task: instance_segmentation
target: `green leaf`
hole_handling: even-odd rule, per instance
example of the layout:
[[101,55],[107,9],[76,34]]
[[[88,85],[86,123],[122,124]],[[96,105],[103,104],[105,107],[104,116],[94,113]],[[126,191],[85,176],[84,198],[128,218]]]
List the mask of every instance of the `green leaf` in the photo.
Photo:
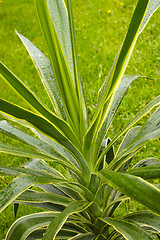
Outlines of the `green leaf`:
[[69,196],[68,195],[64,193],[64,192],[59,189],[59,185],[58,187],[53,186],[55,185],[49,184],[39,184],[36,186],[40,188],[46,192],[47,192],[60,195],[65,197]]
[[89,128],[83,139],[82,152],[89,165],[93,168],[93,166],[91,165],[93,165],[91,157],[91,142],[93,138],[94,132],[96,131],[97,127],[100,123],[100,117],[101,119],[102,110],[100,114],[99,113],[99,118],[96,119],[93,124],[90,124]]
[[140,177],[144,179],[153,179],[160,178],[160,162],[159,164],[151,166],[142,167],[134,169],[129,170],[127,173],[133,175]]
[[138,226],[130,222],[125,221],[125,220],[110,218],[109,218],[100,219],[103,221],[111,225],[120,233],[121,233],[126,240],[156,240],[156,237],[150,233],[149,233]]
[[58,117],[43,105],[34,93],[19,79],[8,69],[0,62],[0,72],[5,79],[28,103],[46,118],[59,129],[76,145],[80,148],[80,144],[75,134],[69,124],[63,120]]
[[115,142],[120,136],[121,136],[131,127],[136,123],[142,118],[155,107],[159,105],[160,105],[160,96],[158,96],[150,102],[139,112],[138,113],[136,116],[131,119],[127,125],[127,126],[124,127],[121,131],[114,139]]
[[80,81],[78,74],[77,58],[76,51],[76,45],[74,29],[74,25],[72,9],[72,5],[70,0],[67,0],[66,2],[67,8],[68,20],[68,24],[70,37],[71,51],[70,51],[72,54],[73,66],[75,82],[76,89],[78,97],[80,98],[80,84],[79,79]]
[[50,161],[55,161],[53,162],[58,163],[67,168],[72,170],[72,171],[78,175],[81,173],[78,171],[77,170],[73,164],[68,161],[64,160],[61,159],[63,158],[59,158],[52,156],[48,156],[44,154],[36,152],[35,150],[29,150],[24,148],[16,147],[15,146],[6,144],[0,143],[0,152],[7,154],[18,156],[25,157],[33,158],[37,158]]
[[[127,66],[132,52],[134,48],[136,42],[139,35],[139,31],[145,20],[145,15],[148,7],[152,10],[147,12],[147,19],[149,19],[156,9],[149,5],[149,0],[139,0],[136,8],[133,15],[128,31],[124,41],[119,51],[118,52],[108,77],[104,83],[101,89],[101,92],[98,104],[95,113],[94,117],[92,121],[91,126],[95,122],[97,118],[99,118],[100,111],[102,110],[103,106],[107,100],[111,97],[112,93],[114,95],[116,90],[117,90],[120,83],[122,79]],[[138,10],[141,9],[141,11]]]
[[[42,131],[46,133],[47,130],[49,136],[51,136],[56,139],[57,141],[65,138],[65,136],[59,131],[61,130],[57,130],[57,128],[49,122],[40,116],[31,112],[30,111],[6,101],[2,99],[0,99],[0,111],[1,111],[10,115],[16,118],[28,121],[30,123]],[[51,130],[53,135],[49,134],[49,130],[51,134]],[[53,136],[54,134],[54,137]]]
[[[72,194],[74,200],[75,193],[78,193],[82,195],[84,195],[90,199],[93,199],[94,197],[93,193],[92,193],[83,185],[77,182],[68,181],[63,177],[57,178],[57,174],[56,176],[54,173],[43,170],[37,170],[24,168],[8,167],[0,167],[0,171],[2,174],[15,176],[24,175],[29,175],[37,177],[37,179],[41,179],[39,181],[41,182],[35,184],[38,186],[40,184],[44,184],[40,181],[46,176],[46,178],[51,179],[49,178],[54,177],[54,179],[56,179],[60,181],[61,179],[61,185],[60,190],[64,191],[67,195],[66,189],[67,187],[70,197],[70,191]],[[77,197],[81,199],[80,195],[78,195],[76,194],[76,199]],[[39,178],[42,177],[42,179]],[[46,183],[48,183],[47,181]]]
[[101,208],[103,206],[105,205],[107,201],[106,202],[105,196],[106,190],[108,185],[106,184],[101,184],[99,188],[97,190],[95,196],[95,200]]
[[[130,145],[132,141],[139,132],[141,128],[142,127],[138,126],[130,128],[124,137],[118,149],[116,154],[115,159],[110,165],[110,166],[107,167],[111,168],[110,167],[114,162],[119,161],[116,160],[121,153],[122,151],[122,156],[123,156],[123,150],[125,153],[125,148],[126,150],[129,145]],[[119,171],[124,172],[127,170],[133,158],[132,154],[130,157],[130,155],[126,155],[126,157],[120,157],[121,167],[120,165]],[[135,151],[134,155],[136,153]],[[117,158],[116,157],[117,155]]]
[[47,108],[44,105],[41,101],[35,94],[35,93],[30,90],[28,86],[27,86],[15,75],[1,62],[0,63],[0,71],[1,77],[3,77],[17,92],[21,96],[34,108],[41,113],[45,115],[50,114],[51,114]]
[[[33,169],[29,169],[14,167],[2,167],[4,166],[0,167],[0,173],[4,175],[18,176],[23,175],[28,175],[28,174],[39,176],[43,176],[45,172],[45,175],[49,174],[48,175],[53,177],[57,177],[58,176],[53,173],[55,172],[50,173],[52,172],[46,172],[45,170],[41,170],[41,171]],[[62,176],[59,178],[64,179]]]
[[59,171],[54,168],[49,166],[45,161],[38,159],[32,159],[32,161],[26,162],[24,162],[26,163],[21,166],[28,169],[47,171],[45,172],[51,173],[60,178],[64,178],[64,177]]
[[30,187],[36,184],[43,184],[48,183],[58,184],[64,182],[64,180],[55,178],[53,177],[42,173],[41,176],[33,175],[28,176],[28,175],[17,178],[14,179],[10,185],[9,185],[4,189],[0,192],[0,211],[1,211],[9,205],[12,201],[16,199],[19,195]]
[[85,100],[84,95],[81,89],[80,90],[80,99],[81,103],[80,108],[80,136],[82,140],[87,131],[88,127],[88,122],[87,111],[86,104]]
[[[140,28],[144,23],[145,21],[145,17],[147,9],[150,5],[149,4],[150,0],[139,0],[135,10],[131,21],[129,26],[128,31],[122,46],[121,47],[117,55],[117,57],[112,68],[108,78],[105,82],[102,88],[101,94],[98,106],[104,104],[104,103],[118,87],[121,81],[126,68],[138,37]],[[147,18],[148,18],[153,14],[156,9],[154,8],[153,7],[152,11],[147,12]],[[141,9],[141,11],[138,10]],[[143,29],[142,27],[141,30]]]
[[103,218],[108,216],[112,216],[113,210],[115,213],[115,210],[117,207],[118,206],[124,201],[129,199],[129,197],[124,196],[120,197],[122,196],[115,198],[116,199],[111,199],[110,204],[109,202],[107,206],[106,204],[106,207],[103,213],[103,217],[102,215]]
[[158,8],[160,5],[160,0],[150,0],[148,6],[146,13],[140,28],[138,34],[142,34],[141,33],[144,29],[152,15]]
[[27,190],[21,194],[17,199],[17,201],[32,202],[40,203],[43,202],[49,202],[62,205],[65,206],[69,205],[69,204],[74,201],[71,198],[65,197],[55,194],[48,193],[35,191],[33,190]]
[[36,158],[36,157],[38,158],[51,160],[52,158],[41,153],[39,153],[32,149],[28,149],[23,147],[17,147],[13,145],[9,145],[4,143],[0,143],[0,152],[13,155],[25,157]]
[[77,94],[80,104],[80,137],[82,138],[84,135],[86,131],[87,127],[87,116],[85,102],[81,81],[78,72],[77,61],[76,50],[76,46],[74,30],[73,16],[71,2],[70,0],[66,1],[67,6],[66,10],[65,2],[61,0],[59,1],[49,1],[48,4],[49,10],[59,39],[70,71],[72,78],[74,81],[75,86]]
[[[76,170],[78,169],[73,169],[74,167],[72,169],[72,162],[79,170],[79,165],[74,157],[69,152],[69,151],[59,144],[54,141],[50,138],[42,134],[33,128],[34,127],[30,125],[22,120],[15,119],[4,114],[0,114],[11,121],[26,127],[30,128],[38,137],[39,138],[43,141],[43,143],[38,141],[36,146],[35,144],[35,140],[38,140],[36,139],[35,138],[33,142],[31,139],[33,138],[30,139],[29,143],[33,143],[31,145],[34,149],[35,147],[38,149],[38,153],[35,153],[36,155],[35,154],[34,156],[32,151],[32,157],[37,158],[37,157],[41,159],[41,158],[46,160],[53,161],[57,162],[70,169],[78,171]],[[21,139],[23,135],[24,138],[24,132],[21,132],[18,136],[13,134],[13,128],[11,132],[10,130],[7,134],[11,137],[18,139],[18,140],[26,143],[27,146],[28,144],[28,140],[26,140],[32,136],[28,135],[27,134],[26,139]],[[8,131],[9,127],[5,125],[5,128],[1,129],[4,124],[8,124],[7,125],[9,124],[1,120],[0,125],[0,131],[4,132],[6,135],[6,128]],[[53,154],[54,151],[58,151],[57,152],[60,157],[61,158],[57,161],[58,157],[57,159],[52,157],[51,159],[49,155],[48,157],[48,153],[49,153]],[[43,148],[38,145],[40,144],[44,145],[43,151],[44,149],[45,153],[46,154],[47,151],[47,155],[45,155],[44,154],[42,158],[42,154],[38,155],[40,156],[37,155]],[[4,152],[8,152],[8,150],[3,147],[2,146],[2,151]],[[18,152],[17,151],[15,146],[12,154],[14,155],[14,152]],[[45,151],[45,143],[50,144],[47,146]],[[12,146],[10,146],[9,150],[11,150]],[[16,130],[14,127],[14,130],[18,131],[20,130]],[[21,155],[19,152],[17,155]],[[65,159],[65,161],[61,160],[64,159]],[[77,171],[78,175],[79,175],[80,171],[79,174]],[[31,155],[28,156],[31,157]],[[60,155],[61,153],[61,157]],[[67,159],[67,163],[66,161]]]
[[43,212],[41,213],[37,213],[28,215],[20,218],[16,221],[13,224],[10,228],[7,234],[6,239],[7,240],[23,240],[32,232],[37,229],[39,229],[43,227],[45,227],[58,215],[57,213],[47,212]]
[[87,232],[85,228],[84,227],[77,224],[72,221],[69,221],[64,224],[63,229],[66,229],[75,231],[79,233],[86,233]]
[[73,55],[72,51],[73,51],[71,44],[72,39],[70,33],[70,29],[68,13],[65,3],[63,0],[55,0],[57,1],[52,0],[47,2],[48,4],[48,8],[53,22],[56,30],[57,35],[59,40],[68,66],[73,80],[75,85],[75,83],[74,66],[74,62]]
[[71,122],[78,132],[79,134],[79,104],[74,85],[73,80],[71,77],[63,51],[60,44],[56,30],[56,27],[53,22],[48,8],[47,2],[44,0],[35,0],[36,7],[38,15],[42,29],[47,45],[49,52],[52,67],[59,90],[63,101],[67,106],[67,108],[71,118]]
[[89,173],[90,171],[88,166],[85,160],[81,154],[77,149],[56,127],[46,120],[38,115],[35,114],[29,111],[17,106],[10,103],[4,100],[0,99],[0,111],[2,111],[14,117],[19,119],[23,119],[34,125],[38,130],[42,131],[42,133],[47,135],[56,140],[74,154],[76,158],[80,165],[81,165],[87,179],[89,177]]
[[[14,203],[17,203],[22,205],[29,206],[33,208],[38,208],[38,210],[42,211],[42,210],[44,211],[45,210],[59,213],[60,212],[64,210],[65,208],[65,206],[49,202],[45,202],[39,203],[34,202],[22,201],[14,200]],[[36,186],[37,188],[37,185]]]
[[19,37],[23,43],[27,50],[39,74],[43,84],[50,99],[52,103],[57,114],[61,117],[66,121],[68,122],[68,119],[67,114],[65,108],[65,104],[63,104],[55,78],[53,72],[50,62],[36,46],[26,38],[17,32],[16,32]]
[[[14,139],[16,139],[24,144],[24,143],[28,146],[32,147],[32,149],[27,149],[19,147],[6,145],[7,144],[1,144],[0,147],[0,151],[14,155],[27,157],[38,158],[53,161],[58,162],[74,170],[79,169],[79,166],[76,161],[74,157],[68,157],[72,155],[70,155],[65,152],[62,147],[59,146],[59,147],[55,144],[57,147],[56,149],[48,144],[25,133],[14,127],[5,121],[0,121],[0,132],[4,133],[8,135]],[[74,165],[75,166],[77,167],[75,169]]]
[[80,134],[81,140],[85,134],[87,130],[88,124],[87,116],[87,112],[85,100],[83,88],[83,85],[80,78],[78,71],[76,49],[76,45],[74,29],[74,24],[73,17],[71,0],[67,0],[66,2],[68,11],[68,16],[70,31],[71,41],[72,51],[73,63],[74,71],[75,83],[78,99],[79,97],[80,107]]
[[147,122],[139,132],[133,140],[133,142],[135,142],[146,135],[147,134],[148,134],[160,128],[160,107],[158,107],[148,120]]
[[107,153],[113,144],[128,130],[143,117],[149,112],[156,106],[160,104],[160,96],[158,96],[154,99],[141,110],[136,116],[132,118],[127,125],[128,126],[126,126],[116,135],[112,141],[105,149],[99,158],[97,162],[97,167],[99,164],[99,162],[101,162],[106,153]]
[[52,239],[56,239],[55,238],[57,234],[64,224],[69,216],[70,215],[74,213],[77,213],[83,211],[87,208],[88,208],[91,203],[89,203],[85,201],[80,201],[73,203],[68,206],[55,220],[56,221],[51,222],[45,234],[42,239],[48,240]]
[[[45,191],[52,193],[59,194],[57,195],[67,196],[73,199],[74,200],[81,200],[82,198],[81,193],[82,195],[82,189],[84,192],[87,191],[87,187],[86,189],[83,185],[77,183],[71,182],[69,183],[71,184],[61,184],[61,186],[56,186],[56,188],[55,190],[55,186],[51,185],[44,185],[38,184],[37,186],[41,188]],[[88,194],[90,193],[88,190]],[[92,193],[92,197],[93,199],[93,195]]]
[[80,192],[73,191],[75,190],[67,187],[68,186],[63,187],[65,186],[58,186],[59,191],[60,190],[65,194],[71,198],[75,200],[81,200],[82,198],[79,193]]
[[132,169],[139,167],[152,166],[153,165],[160,164],[160,160],[156,158],[150,157],[146,159],[144,159],[140,161],[132,167],[134,168]]
[[72,191],[73,190],[78,193],[82,195],[84,197],[90,200],[91,202],[94,198],[94,195],[88,188],[81,184],[75,181],[76,182],[63,182],[63,184],[60,184],[65,187],[66,187]]
[[[47,212],[43,212],[41,213],[37,213],[28,215],[24,217],[19,218],[11,227],[8,232],[6,240],[16,239],[23,240],[27,238],[27,240],[40,239],[42,238],[44,233],[46,230],[46,226],[54,219],[59,215],[57,213]],[[72,237],[76,235],[80,232],[83,232],[83,228],[82,228],[77,225],[72,223],[73,224],[65,224],[63,229],[58,233],[57,237],[58,239],[63,238],[67,239]]]
[[148,134],[147,134],[139,140],[131,145],[131,146],[126,149],[119,155],[115,158],[114,159],[107,167],[109,169],[118,169],[122,164],[135,155],[135,153],[139,151],[147,142],[158,138],[160,137],[160,128],[156,130]]
[[[36,162],[37,165],[41,165],[42,166],[38,168],[32,167],[34,168],[27,168],[26,165],[24,165],[21,167],[0,167],[0,173],[7,175],[16,176],[29,174],[30,175],[42,176],[43,177],[45,175],[50,177],[50,176],[61,179],[65,179],[65,177],[57,171],[54,169],[48,166],[42,161],[38,159],[35,159],[31,162]],[[32,165],[33,167],[33,164]],[[37,163],[38,162],[38,164]]]
[[[68,150],[59,144],[54,141],[50,138],[44,135],[32,128],[31,130],[44,142],[45,142],[53,147],[50,147],[54,149],[57,151],[61,154],[72,163],[79,169],[79,164],[77,164],[77,160],[74,158],[75,157],[71,155]],[[47,151],[48,153],[48,150]]]
[[72,10],[71,1],[66,1],[68,10],[67,12],[66,7],[64,1],[59,0],[61,1],[49,1],[48,4],[49,10],[59,38],[63,51],[69,67],[72,78],[74,81],[75,86],[79,100],[80,104],[80,137],[82,138],[84,135],[86,131],[87,127],[87,116],[85,102],[83,91],[81,84],[81,81],[78,74],[76,48],[74,30],[73,17]]
[[148,208],[152,211],[158,214],[160,214],[160,200],[159,202],[160,196],[160,190],[149,183],[140,178],[127,174],[119,172],[117,172],[109,170],[101,170],[97,175],[103,178],[105,182],[122,193],[130,197]]
[[68,16],[68,12],[64,1],[63,0],[57,1],[53,1],[53,0],[48,2],[48,6],[52,19],[53,23],[54,23],[57,34],[64,53],[71,75],[75,85],[76,86],[75,72],[75,68],[74,61],[75,61],[74,56],[74,47],[72,47],[73,36],[71,34],[70,29],[71,27],[70,16]]
[[[123,151],[120,157],[116,157],[118,158],[118,160],[115,158],[110,165],[110,166],[107,167],[111,168],[113,165],[115,169],[116,166],[117,168],[117,162],[119,166],[121,164],[121,159],[125,156],[133,152],[135,153],[137,151],[142,147],[149,141],[156,139],[160,137],[160,128],[152,132],[148,133],[141,138],[139,140],[132,144],[131,145],[130,147]],[[119,161],[120,163],[118,163]]]
[[137,127],[133,127],[128,130],[121,143],[117,151],[116,155],[117,155],[129,146],[131,142],[139,132],[141,128],[141,126],[135,126]]
[[160,217],[148,211],[140,211],[142,212],[138,212],[130,214],[125,216],[124,219],[128,221],[133,221],[138,224],[142,227],[147,226],[147,227],[151,227],[153,230],[154,232],[154,230],[158,232],[160,232]]
[[105,104],[103,108],[103,112],[102,114],[100,123],[97,125],[98,127],[97,131],[94,137],[94,139],[92,143],[92,158],[94,158],[94,162],[98,161],[97,160],[99,151],[103,140],[106,135],[114,117],[122,100],[123,100],[124,96],[126,93],[130,84],[138,78],[141,76],[137,75],[129,76],[131,75],[126,75],[124,76],[123,76],[122,80],[119,85],[117,89],[113,95],[111,97]]

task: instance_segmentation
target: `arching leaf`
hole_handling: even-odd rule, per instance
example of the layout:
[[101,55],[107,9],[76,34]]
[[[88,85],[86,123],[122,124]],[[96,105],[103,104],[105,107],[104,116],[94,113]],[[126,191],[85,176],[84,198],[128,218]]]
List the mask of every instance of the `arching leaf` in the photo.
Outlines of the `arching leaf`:
[[69,205],[56,219],[56,220],[51,222],[47,230],[42,239],[48,240],[53,239],[55,239],[56,236],[59,231],[62,227],[63,225],[66,221],[70,214],[77,213],[82,211],[89,207],[90,204],[92,204],[85,201],[79,201]]
[[106,218],[101,220],[104,221],[109,224],[113,226],[119,233],[121,233],[126,240],[144,240],[156,240],[156,238],[153,234],[149,233],[138,226],[137,225],[130,222],[128,222],[124,220],[117,219],[111,218]]
[[149,183],[140,178],[127,174],[119,172],[108,170],[101,170],[97,175],[103,178],[105,182],[122,193],[128,196],[147,207],[152,211],[158,214],[160,214],[160,204],[159,200],[160,196],[160,190]]

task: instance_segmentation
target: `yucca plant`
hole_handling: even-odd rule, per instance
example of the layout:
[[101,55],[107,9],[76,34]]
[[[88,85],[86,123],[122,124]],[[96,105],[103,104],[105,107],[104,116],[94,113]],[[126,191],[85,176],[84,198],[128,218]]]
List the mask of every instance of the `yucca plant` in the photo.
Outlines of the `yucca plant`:
[[[5,240],[31,240],[35,239],[50,240],[54,239],[91,240],[106,240],[114,239],[143,240],[156,239],[160,234],[160,193],[159,186],[150,183],[145,180],[160,178],[160,160],[153,158],[144,159],[131,167],[130,163],[137,152],[150,140],[160,138],[160,95],[147,104],[112,140],[108,137],[108,131],[119,106],[129,86],[133,81],[142,76],[136,75],[132,76],[124,75],[128,62],[138,37],[143,30],[152,15],[160,5],[160,0],[139,0],[134,12],[127,34],[116,56],[109,74],[99,92],[97,107],[90,123],[88,124],[86,107],[82,82],[78,72],[71,0],[34,0],[45,41],[48,49],[49,59],[27,39],[23,36],[17,33],[26,48],[36,67],[54,110],[50,110],[27,86],[4,65],[0,62],[0,74],[29,104],[34,111],[28,110],[0,98],[0,112],[6,120],[0,121],[0,132],[21,143],[21,146],[0,143],[0,151],[4,153],[31,158],[30,162],[20,167],[0,167],[0,174],[16,176],[12,183],[0,192],[0,210],[6,208],[10,203],[14,203],[15,213],[20,203],[45,210],[36,213],[21,217],[11,226]],[[132,199],[149,209],[116,218],[115,214],[120,204],[126,200]],[[137,122],[153,109],[157,109],[143,126],[134,126]],[[117,140],[123,135],[123,139],[115,154],[114,147]],[[24,127],[29,130],[23,131]]]

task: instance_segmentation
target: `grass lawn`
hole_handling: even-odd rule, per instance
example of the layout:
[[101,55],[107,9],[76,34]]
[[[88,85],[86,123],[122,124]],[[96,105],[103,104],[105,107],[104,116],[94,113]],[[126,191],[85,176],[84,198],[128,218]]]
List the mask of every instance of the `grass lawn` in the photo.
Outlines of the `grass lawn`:
[[[84,83],[88,109],[91,115],[94,110],[96,102],[98,90],[108,73],[115,56],[121,44],[127,30],[137,0],[72,0],[73,6],[75,24],[79,71]],[[38,21],[33,0],[0,0],[0,20],[1,24],[0,31],[0,55],[1,61],[9,67],[16,75],[30,86],[43,100],[47,104],[49,104],[46,93],[44,91],[37,73],[23,45],[15,33],[15,29],[30,40],[47,55],[45,46]],[[160,48],[160,35],[159,31],[160,21],[160,11],[157,11],[152,18],[146,29],[139,38],[126,73],[129,74],[137,74],[150,77],[154,80],[144,79],[139,79],[133,83],[128,92],[119,109],[116,120],[113,123],[110,133],[111,138],[126,124],[128,120],[152,99],[159,95],[160,83],[160,75],[158,71],[160,58],[158,56]],[[28,105],[20,98],[15,93],[0,77],[0,96],[8,100],[28,108]],[[0,214],[0,240],[4,238],[6,231],[15,219],[13,213],[13,206],[9,206],[4,212]],[[159,145],[160,147],[160,141],[156,140],[145,147],[137,156],[135,161],[152,156],[160,158]],[[0,165],[17,166],[23,163],[26,159],[0,154]],[[127,211],[131,211],[142,206],[132,204],[131,206],[127,204],[122,208],[122,212]],[[20,207],[17,218],[24,214],[32,212],[31,208],[24,207]],[[0,178],[0,188],[4,187],[11,178]],[[8,141],[5,137],[1,136],[1,141]],[[139,123],[140,124],[147,120],[148,116]]]

